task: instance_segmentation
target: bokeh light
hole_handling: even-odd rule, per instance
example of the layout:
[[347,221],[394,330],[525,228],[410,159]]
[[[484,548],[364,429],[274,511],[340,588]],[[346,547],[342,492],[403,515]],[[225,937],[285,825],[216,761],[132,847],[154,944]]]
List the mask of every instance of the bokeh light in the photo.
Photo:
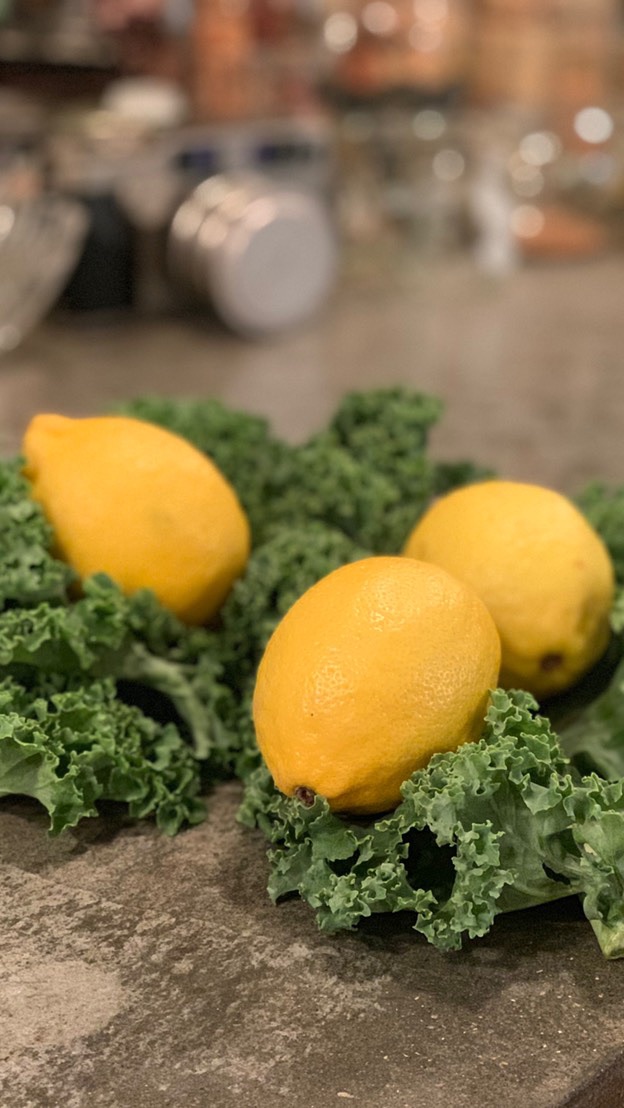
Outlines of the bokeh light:
[[448,15],[448,0],[414,0],[414,14],[417,20],[428,25],[440,23],[447,19]]
[[519,154],[524,162],[531,166],[541,167],[554,161],[560,155],[562,148],[561,141],[555,133],[545,132],[533,132],[524,136],[519,145]]
[[398,28],[398,15],[395,7],[386,0],[372,0],[363,7],[361,18],[363,26],[371,33],[382,36],[391,34]]
[[438,151],[433,160],[433,172],[438,179],[444,182],[452,182],[457,180],[463,175],[466,164],[463,156],[459,151],[449,148]]
[[445,117],[440,111],[433,109],[422,109],[413,116],[412,127],[414,135],[419,139],[424,140],[433,141],[441,137],[447,129],[447,123]]
[[575,115],[574,122],[574,129],[579,137],[585,142],[592,144],[602,144],[610,139],[614,130],[614,123],[610,114],[603,108],[591,106],[584,108]]
[[520,205],[513,210],[510,219],[510,226],[513,233],[520,238],[533,238],[540,234],[545,225],[545,217],[542,211],[533,205]]
[[323,28],[323,38],[328,49],[335,53],[347,53],[356,43],[358,32],[356,20],[349,12],[335,12],[326,19]]
[[520,163],[512,167],[510,174],[514,190],[519,196],[529,198],[537,196],[544,188],[545,181],[543,173],[537,166]]
[[442,31],[436,27],[423,26],[416,24],[410,28],[408,35],[409,45],[421,53],[434,53],[442,46],[444,39]]
[[15,211],[9,205],[0,205],[0,239],[7,237],[13,228],[16,218]]

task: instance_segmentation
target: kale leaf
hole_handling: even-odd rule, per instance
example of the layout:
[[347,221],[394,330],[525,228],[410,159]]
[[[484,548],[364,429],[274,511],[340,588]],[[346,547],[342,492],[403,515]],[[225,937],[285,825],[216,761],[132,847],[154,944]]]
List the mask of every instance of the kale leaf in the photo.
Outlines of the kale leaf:
[[403,801],[394,812],[363,824],[331,812],[325,800],[317,796],[311,807],[277,793],[265,768],[258,769],[248,782],[240,818],[246,825],[259,827],[271,842],[269,892],[274,899],[296,892],[315,910],[320,927],[328,932],[353,927],[376,912],[413,912],[415,929],[441,950],[459,949],[464,939],[485,935],[498,913],[578,894],[606,957],[624,955],[624,781],[609,783],[595,775],[580,777],[565,757],[547,719],[536,713],[537,704],[528,693],[495,690],[481,740],[433,757],[425,768],[416,772],[403,786]]

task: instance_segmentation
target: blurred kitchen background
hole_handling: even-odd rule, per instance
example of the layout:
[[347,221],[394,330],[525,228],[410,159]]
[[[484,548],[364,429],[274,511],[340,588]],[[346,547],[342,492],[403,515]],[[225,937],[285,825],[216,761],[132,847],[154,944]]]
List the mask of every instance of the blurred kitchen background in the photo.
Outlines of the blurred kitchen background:
[[364,288],[417,285],[423,273],[459,259],[483,280],[501,283],[525,267],[577,265],[624,248],[624,0],[194,0],[0,0],[0,351],[13,351],[49,313],[61,313],[66,324],[108,313],[131,317],[172,313],[207,317],[248,340],[293,329],[324,312],[340,282]]

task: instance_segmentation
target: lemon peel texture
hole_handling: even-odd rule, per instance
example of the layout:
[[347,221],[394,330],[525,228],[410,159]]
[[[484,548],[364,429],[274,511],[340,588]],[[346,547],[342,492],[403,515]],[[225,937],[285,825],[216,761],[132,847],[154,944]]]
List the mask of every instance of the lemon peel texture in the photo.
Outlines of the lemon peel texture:
[[490,611],[499,630],[502,646],[502,685],[523,688],[541,699],[570,687],[601,658],[610,640],[609,615],[614,595],[614,571],[605,544],[577,508],[565,496],[542,486],[503,480],[492,480],[457,489],[434,503],[412,531],[404,550],[405,555],[438,564],[476,590]]
[[203,624],[214,615],[247,562],[250,544],[249,524],[233,489],[210,459],[179,436],[154,425],[124,416],[75,419],[53,414],[39,414],[30,422],[24,437],[25,474],[32,484],[32,495],[41,505],[55,533],[57,552],[84,578],[99,571],[109,574],[128,595],[142,588],[152,588],[163,605],[188,624]]
[[415,770],[425,765],[435,752],[453,749],[480,736],[491,688],[497,684],[501,645],[492,618],[475,592],[438,567],[398,557],[372,557],[351,563],[330,573],[298,599],[275,629],[259,666],[252,709],[259,746],[278,788],[288,795],[297,794],[304,803],[320,793],[335,810],[361,814],[385,811],[399,803],[401,783]]

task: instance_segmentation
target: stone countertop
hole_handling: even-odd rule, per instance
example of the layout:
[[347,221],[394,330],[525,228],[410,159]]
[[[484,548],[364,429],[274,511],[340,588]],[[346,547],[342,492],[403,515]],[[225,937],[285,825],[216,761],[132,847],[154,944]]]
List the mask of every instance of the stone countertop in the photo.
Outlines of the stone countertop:
[[[624,1103],[624,962],[606,963],[575,900],[502,917],[487,937],[450,956],[434,951],[398,916],[331,939],[319,933],[310,910],[294,899],[274,908],[266,897],[265,841],[235,823],[240,787],[232,781],[213,794],[207,823],[171,839],[110,813],[52,841],[41,811],[21,800],[0,803],[0,880],[3,927],[0,984],[0,1108],[280,1108],[325,1108],[342,1103],[377,1108],[607,1108]],[[321,426],[345,390],[400,383],[441,394],[448,411],[432,442],[437,456],[479,459],[511,477],[533,479],[573,491],[590,478],[624,478],[624,377],[620,347],[624,329],[621,301],[624,259],[611,256],[591,264],[526,268],[499,286],[482,281],[465,265],[439,267],[411,282],[342,288],[322,317],[290,335],[256,344],[238,340],[210,325],[179,318],[81,323],[51,320],[0,364],[0,450],[14,451],[30,415],[44,409],[87,415],[139,392],[218,396],[234,406],[266,414],[280,433],[297,440]]]

